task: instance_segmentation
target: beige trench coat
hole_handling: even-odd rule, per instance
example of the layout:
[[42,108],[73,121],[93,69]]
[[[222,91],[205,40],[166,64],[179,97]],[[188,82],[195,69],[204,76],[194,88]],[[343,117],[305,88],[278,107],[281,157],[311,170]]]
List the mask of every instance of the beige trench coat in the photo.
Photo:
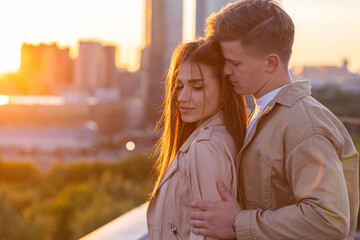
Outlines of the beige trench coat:
[[[222,200],[216,188],[217,182],[220,178],[235,197],[237,193],[237,186],[236,169],[234,161],[237,154],[235,145],[232,137],[225,129],[222,112],[220,111],[212,117],[207,120],[196,130],[192,134],[183,145],[176,156],[171,162],[158,187],[158,191],[155,199],[151,199],[148,208],[147,216],[149,235],[149,240],[194,239],[204,239],[204,237],[193,234],[190,230],[190,215],[191,207],[190,205],[193,200]],[[176,227],[176,233],[173,231]]]
[[300,81],[283,88],[264,110],[251,130],[238,157],[240,163],[239,182],[241,203],[246,210],[238,212],[236,220],[236,233],[237,239],[311,239],[317,240],[324,239],[354,239],[359,203],[359,159],[349,134],[342,123],[326,108],[310,96],[310,83],[306,81]]

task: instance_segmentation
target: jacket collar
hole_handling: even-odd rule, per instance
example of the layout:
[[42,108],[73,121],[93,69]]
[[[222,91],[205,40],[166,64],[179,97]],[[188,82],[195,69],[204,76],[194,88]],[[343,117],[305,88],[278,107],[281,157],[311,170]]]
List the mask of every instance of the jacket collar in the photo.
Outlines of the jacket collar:
[[[197,140],[198,135],[206,135],[211,133],[211,131],[205,131],[203,130],[208,130],[213,126],[220,125],[224,125],[224,120],[223,113],[222,111],[218,111],[217,113],[204,121],[189,137],[184,143],[179,150],[179,152],[187,152],[193,142]],[[207,137],[205,136],[200,136],[203,137]]]
[[299,80],[301,81],[296,81],[280,90],[280,91],[275,97],[269,104],[269,106],[274,105],[276,102],[282,105],[289,107],[291,107],[300,99],[307,96],[310,96],[311,92],[311,85],[309,81],[307,80]]
[[277,103],[290,108],[291,107],[298,101],[302,98],[308,96],[310,96],[311,92],[311,85],[309,81],[307,80],[303,80],[299,81],[295,81],[294,83],[290,84],[279,91],[279,92],[275,97],[266,107],[260,114],[260,115],[247,137],[241,150],[240,149],[240,153],[244,150],[254,136],[255,135],[257,126],[263,116],[271,111],[275,105]]
[[[166,171],[157,188],[158,189],[178,170],[179,166],[179,162],[180,152],[185,153],[188,151],[192,143],[196,141],[199,137],[203,139],[208,138],[209,138],[211,131],[211,127],[218,125],[223,125],[224,123],[223,113],[224,112],[220,111],[214,115],[203,122],[189,137],[181,147],[178,152],[172,160],[169,165]],[[205,136],[203,135],[208,135],[209,136]]]

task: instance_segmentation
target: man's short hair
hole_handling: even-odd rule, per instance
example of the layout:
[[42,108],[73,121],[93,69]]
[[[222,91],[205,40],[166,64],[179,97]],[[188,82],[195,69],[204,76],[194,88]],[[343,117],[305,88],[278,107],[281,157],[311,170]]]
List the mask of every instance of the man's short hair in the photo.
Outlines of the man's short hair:
[[210,16],[207,20],[207,38],[216,41],[226,41],[239,39],[244,46],[254,55],[263,56],[272,53],[277,54],[280,58],[281,62],[287,66],[289,62],[292,51],[292,47],[294,39],[294,24],[292,20],[282,7],[281,3],[275,0],[244,0],[229,4],[219,12]]

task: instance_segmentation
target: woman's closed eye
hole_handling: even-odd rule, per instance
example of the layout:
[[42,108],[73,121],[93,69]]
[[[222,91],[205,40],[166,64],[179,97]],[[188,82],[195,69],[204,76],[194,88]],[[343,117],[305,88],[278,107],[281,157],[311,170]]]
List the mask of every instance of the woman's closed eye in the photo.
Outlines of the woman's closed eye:
[[231,61],[231,64],[234,66],[236,66],[240,65],[240,62],[235,62]]
[[190,81],[192,88],[196,91],[202,91],[204,88],[204,79],[193,79],[192,81],[191,79],[191,83]]
[[195,91],[202,91],[204,87],[204,85],[194,85],[193,88]]

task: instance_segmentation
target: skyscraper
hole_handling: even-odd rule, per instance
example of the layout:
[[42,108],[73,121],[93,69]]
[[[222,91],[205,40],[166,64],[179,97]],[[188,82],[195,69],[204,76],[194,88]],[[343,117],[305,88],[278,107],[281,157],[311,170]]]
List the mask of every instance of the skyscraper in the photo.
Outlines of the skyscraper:
[[110,88],[113,83],[115,75],[116,69],[115,61],[116,55],[116,47],[114,46],[105,46],[103,47],[102,56],[102,65],[100,75],[100,81],[99,86],[103,88]]
[[74,78],[75,86],[83,90],[87,90],[91,91],[97,88],[106,88],[110,86],[110,83],[114,75],[116,69],[115,64],[115,46],[102,46],[102,44],[98,42],[92,42],[80,42],[79,51],[79,56],[75,59],[74,68]]
[[99,82],[100,76],[100,69],[101,53],[102,47],[100,43],[96,42],[79,42],[79,52],[78,56],[75,60],[74,65],[74,82],[76,87],[80,89],[84,89],[89,90],[95,88]]
[[69,55],[69,48],[59,49],[56,43],[35,45],[23,43],[21,50],[21,59],[20,70],[19,72],[24,84],[25,88],[23,93],[32,94],[53,94],[57,92],[57,88],[64,84],[68,84],[72,83],[72,71],[73,63]]
[[149,114],[154,115],[149,117],[154,121],[158,117],[156,113],[159,109],[161,98],[164,88],[164,83],[168,67],[169,67],[171,56],[176,47],[182,40],[182,25],[183,5],[183,1],[179,0],[146,0],[146,26],[145,30],[146,42],[146,50],[142,52],[148,56],[143,56],[147,65],[144,69],[146,72],[150,97],[148,103]]
[[206,19],[210,14],[218,12],[221,8],[232,2],[236,2],[236,0],[196,0],[196,36],[200,36],[203,37],[204,35],[204,31],[206,27],[205,19],[206,21]]

